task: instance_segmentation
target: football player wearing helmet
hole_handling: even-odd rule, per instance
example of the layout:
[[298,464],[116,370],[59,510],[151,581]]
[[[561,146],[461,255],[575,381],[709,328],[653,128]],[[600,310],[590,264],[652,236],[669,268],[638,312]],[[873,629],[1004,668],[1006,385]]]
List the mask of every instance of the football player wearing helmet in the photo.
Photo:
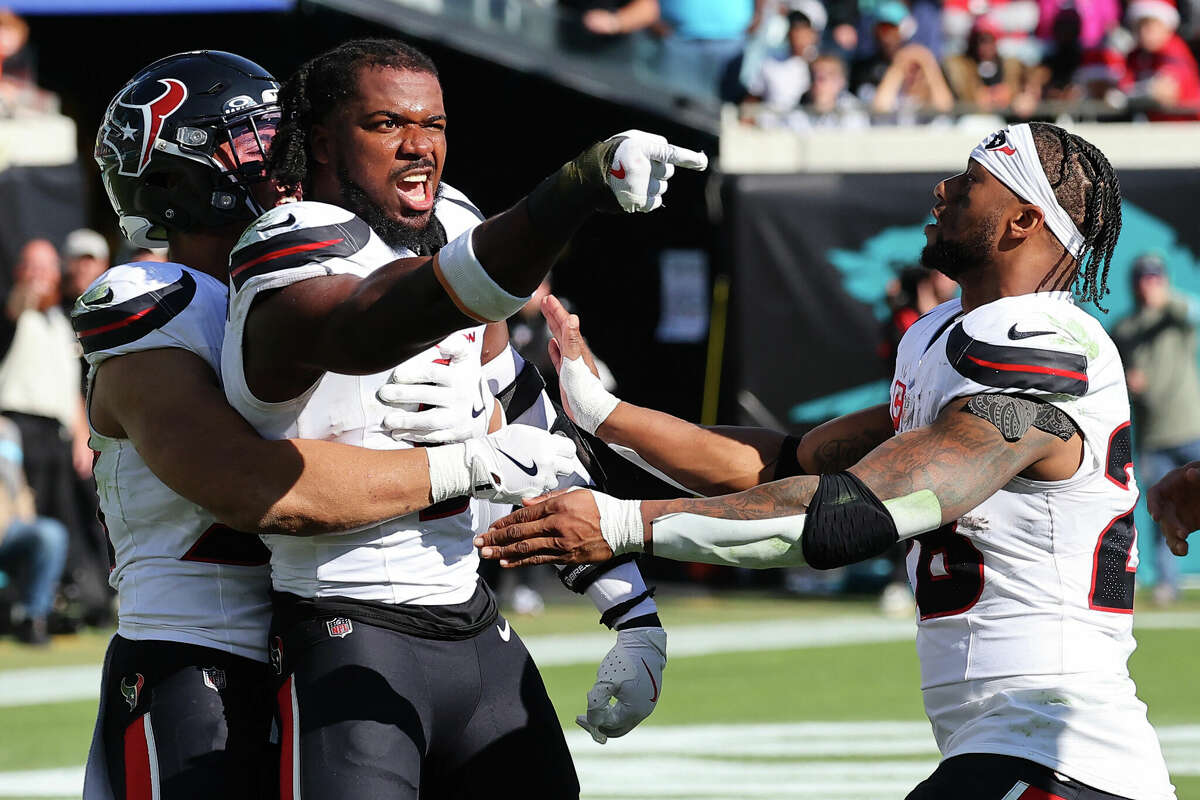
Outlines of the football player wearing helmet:
[[[206,50],[167,57],[138,72],[113,98],[97,137],[96,160],[123,231],[139,247],[169,247],[173,263],[128,263],[105,272],[78,300],[72,319],[89,364],[89,416],[98,492],[113,551],[112,585],[119,591],[119,626],[106,657],[100,708],[84,785],[86,798],[257,798],[272,795],[278,762],[267,742],[274,702],[268,650],[268,554],[256,533],[299,535],[351,529],[429,506],[432,500],[427,457],[421,451],[369,451],[324,441],[268,441],[259,436],[225,401],[218,377],[227,303],[228,255],[244,226],[280,197],[265,176],[265,152],[278,124],[277,83],[262,67],[232,54]],[[463,446],[459,479],[510,499],[554,483],[505,469],[492,441],[482,437]],[[552,477],[557,465],[541,462]]]
[[1121,223],[1120,183],[1098,148],[1057,126],[1032,122],[1003,129],[975,147],[963,172],[938,183],[922,262],[959,282],[963,295],[932,310],[908,330],[900,344],[890,403],[833,421],[797,441],[776,432],[706,429],[621,402],[603,390],[584,364],[577,320],[549,298],[543,306],[556,333],[564,397],[577,423],[623,445],[690,487],[719,497],[638,503],[580,490],[519,510],[478,540],[483,556],[518,563],[593,561],[613,553],[646,551],[668,558],[755,567],[800,564],[829,569],[877,555],[904,539],[918,610],[917,645],[926,710],[944,760],[910,795],[910,800],[956,797],[1002,800],[1041,798],[1169,800],[1175,797],[1156,736],[1128,673],[1137,553],[1133,511],[1139,492],[1132,468],[1128,396],[1119,354],[1098,321],[1077,306],[1073,290],[1100,306]]
[[[430,381],[438,341],[468,343],[467,387],[479,376],[485,324],[502,320],[522,306],[577,227],[594,211],[649,211],[657,208],[674,164],[701,168],[705,157],[672,146],[660,137],[633,131],[594,146],[537,187],[513,208],[485,222],[466,198],[440,179],[446,155],[446,115],[436,69],[426,56],[398,41],[362,40],[345,44],[303,65],[281,92],[284,120],[272,150],[272,174],[281,184],[302,189],[306,201],[270,210],[247,229],[230,258],[231,304],[223,357],[223,379],[228,400],[264,437],[313,436],[381,449],[412,448],[412,419],[380,428],[373,420],[397,411],[387,403],[466,402],[462,392],[404,395],[404,388]],[[469,485],[440,480],[440,464],[453,456],[454,444],[425,448],[443,505],[335,538],[269,537],[277,635],[282,642],[284,679],[279,695],[283,732],[282,797],[341,797],[350,783],[361,797],[474,797],[489,793],[536,798],[577,797],[578,782],[556,717],[531,658],[477,577],[472,532],[486,523],[487,508],[467,502]],[[653,616],[648,594],[636,572],[607,586],[622,601],[606,605],[612,623]],[[534,469],[534,452],[519,445],[504,455],[522,468]],[[646,663],[661,662],[664,636],[647,638]],[[640,716],[621,715],[630,728],[653,705],[639,700]],[[506,764],[518,751],[526,755],[519,775]],[[631,643],[615,672],[636,664]]]

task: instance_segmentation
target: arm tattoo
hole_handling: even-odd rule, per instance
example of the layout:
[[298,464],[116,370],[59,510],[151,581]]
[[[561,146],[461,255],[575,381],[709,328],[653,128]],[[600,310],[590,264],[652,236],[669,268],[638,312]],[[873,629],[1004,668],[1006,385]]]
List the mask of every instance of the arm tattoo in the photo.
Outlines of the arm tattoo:
[[851,470],[882,500],[897,498],[925,489],[932,490],[938,498],[946,519],[956,518],[982,502],[1041,456],[1047,441],[1038,437],[1028,437],[1016,442],[1007,442],[991,424],[980,423],[975,414],[960,413],[957,406],[948,409],[931,425],[901,434],[873,451]]
[[759,485],[739,493],[713,498],[687,498],[665,502],[662,509],[655,516],[673,513],[689,513],[718,519],[747,520],[767,519],[804,513],[817,487],[819,478],[815,476],[797,476]]
[[879,444],[882,439],[890,438],[891,431],[884,437],[879,437],[871,433],[856,434],[846,438],[826,440],[814,452],[812,465],[816,474],[843,471],[858,462]]
[[986,420],[998,429],[1006,441],[1015,442],[1021,439],[1032,426],[1039,429],[1068,442],[1077,431],[1075,424],[1061,409],[1048,403],[1018,395],[992,394],[982,394],[970,397],[962,410]]

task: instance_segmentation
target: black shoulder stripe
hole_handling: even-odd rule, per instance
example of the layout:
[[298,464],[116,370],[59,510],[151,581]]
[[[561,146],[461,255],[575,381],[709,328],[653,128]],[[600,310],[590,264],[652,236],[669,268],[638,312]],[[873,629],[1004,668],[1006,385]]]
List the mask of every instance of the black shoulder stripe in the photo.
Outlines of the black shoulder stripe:
[[164,325],[184,310],[195,296],[197,286],[194,278],[185,271],[176,282],[115,305],[73,315],[71,323],[86,354],[131,343]]
[[449,202],[459,206],[465,209],[474,215],[480,221],[484,221],[486,218],[482,212],[473,204],[467,201],[444,196],[440,199],[445,202]]
[[342,223],[287,232],[239,250],[231,256],[230,276],[235,292],[253,277],[339,257],[347,257],[361,250],[369,241],[371,232],[368,224],[356,216]]
[[960,323],[950,333],[947,339],[946,351],[949,362],[962,375],[980,384],[1000,388],[1036,389],[1047,392],[1083,396],[1088,391],[1087,358],[1082,355],[1052,350],[995,345],[974,339],[967,334]]

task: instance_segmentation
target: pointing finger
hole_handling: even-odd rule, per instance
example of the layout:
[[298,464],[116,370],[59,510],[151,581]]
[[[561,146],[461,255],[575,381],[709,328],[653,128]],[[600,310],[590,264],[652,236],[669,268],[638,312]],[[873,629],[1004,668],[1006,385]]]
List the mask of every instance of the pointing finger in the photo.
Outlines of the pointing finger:
[[668,144],[666,158],[658,159],[687,169],[703,171],[708,168],[708,157],[702,152],[694,151]]

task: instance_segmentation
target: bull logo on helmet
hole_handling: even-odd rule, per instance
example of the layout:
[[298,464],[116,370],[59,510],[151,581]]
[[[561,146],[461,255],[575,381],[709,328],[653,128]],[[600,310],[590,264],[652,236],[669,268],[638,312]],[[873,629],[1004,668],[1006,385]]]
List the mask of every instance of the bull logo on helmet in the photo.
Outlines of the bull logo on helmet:
[[138,87],[116,97],[106,112],[98,146],[110,148],[120,161],[118,174],[133,177],[140,176],[148,164],[163,127],[164,122],[182,106],[189,95],[185,84],[175,78],[167,78],[156,81],[164,88],[158,96],[144,104],[128,102],[121,97],[129,97]]

